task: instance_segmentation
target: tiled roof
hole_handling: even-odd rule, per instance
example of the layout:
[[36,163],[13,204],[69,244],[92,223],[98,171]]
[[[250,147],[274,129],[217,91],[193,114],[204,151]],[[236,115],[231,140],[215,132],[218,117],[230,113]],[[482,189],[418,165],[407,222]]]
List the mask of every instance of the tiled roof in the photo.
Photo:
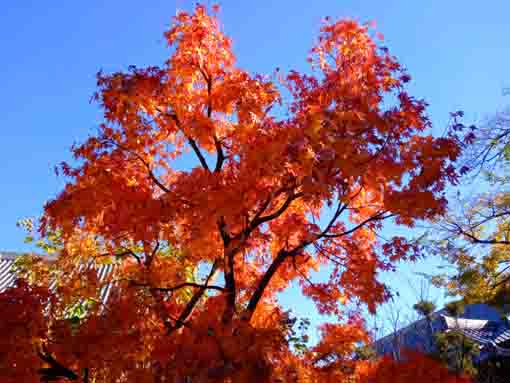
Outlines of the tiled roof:
[[[507,320],[502,320],[499,313],[493,308],[487,305],[481,304],[472,304],[467,306],[462,318],[454,318],[446,315],[446,310],[440,310],[433,314],[431,318],[431,325],[434,333],[438,332],[456,330],[460,331],[469,338],[476,342],[485,350],[489,352],[493,352],[503,356],[510,356],[510,349],[506,343],[510,341],[510,326]],[[430,338],[430,331],[423,331],[426,324],[426,320],[422,319],[405,327],[398,331],[378,340],[373,344],[378,354],[395,353],[395,347],[416,349],[420,349]]]
[[4,257],[0,255],[0,292],[4,291],[6,288],[11,287],[14,283],[16,276],[11,270],[14,260],[11,258]]
[[485,345],[490,344],[493,340],[495,336],[495,333],[491,331],[481,330],[459,329],[460,333],[461,332],[467,337],[471,339],[481,345]]
[[500,343],[500,341],[495,341],[502,335],[501,342],[508,332],[510,337],[510,330],[507,322],[503,320],[485,320],[475,319],[455,318],[443,315],[446,325],[446,330],[456,330],[460,331],[469,338],[482,345],[486,345],[494,343]]
[[495,344],[499,344],[510,341],[510,329],[507,329],[498,335],[494,340]]
[[[16,273],[12,270],[16,257],[22,254],[9,252],[10,253],[0,252],[0,293],[13,286],[17,277]],[[100,290],[100,299],[102,304],[106,304],[111,294],[112,286],[110,283],[105,283],[107,279],[115,270],[115,265],[109,264],[100,264],[95,266],[99,282],[102,286]],[[56,281],[50,284],[50,289],[54,290],[56,286]],[[85,265],[82,265],[81,269],[85,269]]]

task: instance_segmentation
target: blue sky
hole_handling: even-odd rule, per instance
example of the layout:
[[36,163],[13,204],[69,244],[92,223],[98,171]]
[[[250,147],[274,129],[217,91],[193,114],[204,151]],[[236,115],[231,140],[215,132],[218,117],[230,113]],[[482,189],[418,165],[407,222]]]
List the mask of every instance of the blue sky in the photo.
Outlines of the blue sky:
[[[107,72],[126,68],[131,64],[139,66],[161,64],[169,53],[162,36],[177,8],[188,9],[195,3],[188,1],[151,0],[143,2],[128,0],[90,0],[86,2],[62,1],[17,0],[4,3],[0,15],[0,71],[2,75],[0,127],[0,250],[24,250],[23,233],[14,226],[17,219],[40,214],[43,203],[62,188],[63,180],[55,177],[52,166],[69,158],[68,146],[93,132],[100,120],[97,105],[88,103],[95,88],[95,74],[100,68]],[[502,96],[502,88],[510,85],[510,77],[507,72],[510,55],[508,42],[510,2],[503,0],[481,2],[472,0],[384,1],[271,0],[243,1],[226,0],[217,2],[223,7],[220,14],[226,32],[232,37],[239,65],[252,72],[268,73],[278,67],[285,71],[289,69],[309,70],[305,59],[324,16],[349,17],[362,21],[375,20],[379,31],[385,35],[385,44],[412,75],[411,93],[428,101],[435,132],[442,132],[448,121],[448,112],[460,109],[466,111],[466,121],[472,122],[494,111],[509,101]],[[430,263],[403,268],[402,276],[387,277],[396,287],[409,290],[407,282],[402,282],[411,271],[430,269]],[[291,294],[290,303],[305,313],[308,306],[295,303]]]

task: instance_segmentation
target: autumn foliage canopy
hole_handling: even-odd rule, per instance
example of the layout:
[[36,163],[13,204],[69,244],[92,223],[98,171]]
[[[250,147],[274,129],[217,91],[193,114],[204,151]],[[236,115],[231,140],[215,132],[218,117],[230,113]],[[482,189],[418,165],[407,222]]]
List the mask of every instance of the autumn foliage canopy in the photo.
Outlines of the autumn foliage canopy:
[[[353,357],[356,345],[370,342],[361,314],[363,306],[374,312],[388,297],[387,289],[378,279],[378,273],[392,269],[396,262],[415,257],[414,247],[401,237],[382,239],[378,235],[385,222],[412,227],[416,221],[443,214],[446,204],[442,191],[457,178],[453,163],[461,151],[454,135],[435,138],[427,133],[430,123],[425,113],[426,103],[411,96],[404,88],[410,77],[386,48],[377,46],[370,28],[353,21],[325,21],[309,57],[312,68],[309,74],[276,72],[270,76],[254,75],[236,66],[231,40],[222,32],[216,14],[199,5],[193,13],[179,12],[165,36],[172,53],[162,67],[134,68],[110,75],[99,73],[97,99],[105,114],[97,134],[72,149],[76,161],[58,167],[68,181],[63,191],[46,205],[39,229],[42,238],[53,237],[57,258],[51,263],[33,261],[30,272],[37,274],[33,284],[22,283],[2,295],[1,307],[9,307],[9,321],[0,320],[0,373],[3,382],[38,382],[41,376],[69,381],[120,382],[336,382],[354,374],[367,381],[391,382],[380,362],[358,361]],[[289,315],[279,304],[276,296],[295,281],[301,288],[303,296],[314,301],[319,313],[331,320],[320,328],[321,339],[316,345],[296,353],[289,338]],[[107,282],[114,287],[106,305],[97,298],[101,287],[94,269],[82,265],[113,263],[115,271]],[[182,167],[183,160],[195,159],[188,171]],[[321,270],[319,281],[313,271]]]

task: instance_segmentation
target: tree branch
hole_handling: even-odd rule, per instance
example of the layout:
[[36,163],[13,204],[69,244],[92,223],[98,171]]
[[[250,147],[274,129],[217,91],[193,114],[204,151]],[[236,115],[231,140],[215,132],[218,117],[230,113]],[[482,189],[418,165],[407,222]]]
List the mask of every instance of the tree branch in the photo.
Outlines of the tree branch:
[[202,166],[206,171],[210,172],[210,170],[204,156],[202,154],[195,140],[189,136],[185,134],[186,138],[187,138],[188,142],[197,156]]
[[[175,321],[175,325],[167,331],[170,333],[180,328],[185,325],[185,321],[192,312],[194,308],[203,295],[207,288],[202,287],[197,290],[192,297],[188,302],[183,310],[179,316]],[[213,264],[209,273],[204,283],[205,286],[208,286],[209,281],[214,277],[217,272],[219,266],[219,262],[217,259]]]
[[458,233],[470,239],[472,243],[481,244],[486,244],[495,245],[499,244],[504,245],[510,245],[510,241],[501,240],[489,239],[482,239],[464,230],[460,225],[456,223],[452,223],[457,229]]
[[221,171],[222,166],[225,159],[225,156],[223,150],[222,145],[220,141],[216,135],[214,135],[214,143],[216,148],[217,154],[217,158],[215,167],[214,172],[217,173]]
[[324,231],[318,234],[318,239],[323,238],[336,238],[351,234],[362,227],[370,222],[375,221],[379,221],[387,219],[397,215],[393,214],[384,215],[389,211],[382,211],[371,217],[366,219],[357,225],[352,228],[341,233],[335,234],[329,234]]
[[263,216],[255,217],[249,225],[250,229],[250,233],[254,229],[261,224],[272,220],[277,218],[286,211],[292,202],[297,199],[303,196],[304,194],[303,192],[293,193],[292,191],[282,205],[274,212],[270,214]]
[[151,255],[149,256],[146,255],[145,258],[145,265],[148,269],[149,268],[152,263],[154,257],[159,248],[160,244],[160,243],[158,240],[155,246],[151,252]]
[[94,258],[111,256],[116,257],[131,256],[136,259],[137,263],[141,266],[143,265],[140,257],[130,249],[123,247],[123,248],[127,250],[119,253],[105,253],[94,256],[96,257]]
[[257,212],[255,214],[250,224],[254,228],[255,228],[257,224],[256,223],[269,206],[272,201],[281,194],[286,191],[290,191],[293,189],[289,190],[287,187],[281,187],[281,188],[269,194],[269,195]]
[[229,251],[225,256],[224,261],[225,271],[224,275],[225,281],[225,287],[226,299],[227,305],[222,318],[223,322],[227,323],[234,314],[236,305],[236,284],[234,266],[234,261],[235,251]]
[[[493,211],[491,215],[486,216],[480,213],[477,214],[483,218],[483,219],[475,223],[470,224],[469,227],[470,230],[473,230],[493,220],[497,220],[499,218],[506,217],[510,215],[510,211],[508,211],[504,210],[498,213],[496,211],[493,207]],[[460,227],[460,225],[456,223],[452,222],[451,224],[455,226]],[[467,220],[471,222],[471,219]]]
[[[224,240],[225,250],[224,263],[225,288],[227,304],[223,317],[223,322],[228,322],[235,312],[236,302],[236,283],[234,269],[235,262],[234,261],[235,256],[242,246],[242,244],[252,231],[261,224],[269,221],[278,217],[285,212],[293,201],[303,195],[303,193],[294,193],[292,192],[281,206],[274,212],[265,216],[260,216],[270,203],[272,198],[268,197],[259,211],[246,228],[233,238],[229,236],[225,236],[224,229],[220,224],[220,231]],[[235,241],[234,246],[231,246],[233,241]]]
[[204,289],[212,289],[221,291],[225,291],[223,287],[215,285],[209,285],[201,284],[190,282],[184,282],[175,286],[171,287],[154,287],[149,284],[140,283],[135,281],[130,281],[131,286],[143,287],[147,287],[152,290],[160,291],[165,292],[173,292],[180,289],[184,288],[189,287]]
[[207,86],[208,99],[207,104],[207,116],[209,119],[212,115],[212,105],[211,101],[212,87],[212,79],[210,75],[200,66],[199,65],[199,70],[202,75]]
[[320,231],[322,232],[318,234],[318,239],[322,238],[325,234],[327,234],[338,218],[347,208],[349,204],[343,204],[339,202],[336,210],[333,216],[330,221],[327,225],[324,230]]
[[299,245],[289,251],[282,249],[280,250],[269,267],[264,274],[261,279],[251,297],[245,310],[246,315],[242,318],[249,322],[259,302],[262,297],[265,290],[273,276],[277,271],[281,264],[289,257],[295,256],[299,254],[310,242],[304,241]]
[[61,364],[53,357],[44,344],[43,344],[40,350],[37,351],[39,357],[46,363],[51,366],[48,368],[39,368],[38,373],[42,375],[41,380],[45,382],[55,381],[60,379],[65,378],[69,380],[74,381],[78,380],[78,375],[71,370]]
[[154,174],[148,162],[143,159],[144,158],[134,151],[127,148],[122,145],[111,139],[107,139],[106,142],[111,144],[122,150],[127,152],[136,157],[146,168],[147,169],[149,178],[165,193],[169,193],[170,191],[166,186],[162,184]]
[[226,228],[226,224],[224,218],[225,217],[220,217],[218,220],[217,224],[223,244],[225,248],[228,246],[232,239],[230,235],[227,231]]
[[165,112],[158,108],[155,109],[160,113],[165,115],[169,117],[174,121],[178,128],[182,131],[188,142],[197,156],[202,166],[205,170],[210,171],[204,156],[202,154],[196,142],[193,138],[189,136],[183,131],[181,122],[176,114],[172,112]]
[[[216,165],[215,163],[214,173],[220,172],[224,161],[225,157],[221,143],[221,142],[215,133],[213,137],[216,150],[217,154]],[[211,76],[206,73],[201,67],[200,69],[202,74],[207,85],[208,98],[207,105],[207,117],[210,119],[212,116],[212,111],[213,111],[211,98],[212,94],[212,80]]]
[[510,275],[508,275],[508,276],[504,278],[500,281],[493,284],[492,287],[494,289],[498,287],[499,286],[506,284],[508,282],[510,282]]
[[325,229],[320,233],[315,234],[315,237],[311,240],[305,240],[293,249],[289,251],[281,249],[261,279],[250,299],[245,312],[246,314],[245,319],[249,321],[255,310],[259,301],[262,297],[265,290],[271,279],[283,262],[289,257],[293,257],[297,255],[308,245],[317,241],[322,238],[329,238],[338,237],[351,234],[352,233],[371,221],[382,220],[394,216],[395,214],[384,215],[388,212],[386,211],[381,212],[365,220],[351,229],[338,234],[329,234],[327,233],[338,217],[346,208],[346,204],[339,204],[332,219]]
[[[207,109],[206,113],[209,120],[212,116],[212,111],[213,111],[211,98],[212,96],[212,78],[202,67],[198,67],[206,83],[207,87],[208,100],[207,101]],[[217,158],[214,170],[215,174],[216,173],[220,172],[225,158],[221,144],[221,143],[215,133],[213,136],[215,146],[217,153]]]

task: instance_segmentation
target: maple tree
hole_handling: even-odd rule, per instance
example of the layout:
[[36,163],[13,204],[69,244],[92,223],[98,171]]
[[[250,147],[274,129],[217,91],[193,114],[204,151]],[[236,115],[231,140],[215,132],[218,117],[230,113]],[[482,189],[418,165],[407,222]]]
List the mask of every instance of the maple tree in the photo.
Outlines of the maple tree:
[[[389,297],[385,285],[378,280],[378,272],[393,269],[396,262],[415,257],[415,247],[399,236],[383,241],[378,235],[385,222],[412,227],[417,220],[432,218],[445,211],[444,187],[458,179],[453,163],[461,151],[455,133],[437,138],[427,133],[430,123],[425,113],[426,103],[409,95],[404,86],[411,78],[386,48],[377,46],[369,27],[350,20],[334,21],[326,18],[309,58],[314,70],[309,74],[293,72],[271,76],[254,75],[236,67],[230,39],[222,32],[215,14],[198,4],[193,13],[179,12],[165,36],[173,53],[162,67],[131,68],[126,72],[98,75],[97,101],[102,105],[105,120],[97,134],[72,149],[76,164],[63,163],[58,169],[69,179],[63,191],[46,205],[39,229],[43,247],[59,255],[51,264],[28,261],[28,271],[40,275],[32,288],[22,282],[3,296],[30,298],[35,288],[44,290],[52,304],[22,305],[36,318],[23,342],[15,333],[3,332],[2,351],[21,341],[20,353],[0,360],[4,377],[12,370],[26,372],[23,382],[37,381],[34,365],[46,379],[141,382],[264,381],[334,382],[353,374],[367,378],[376,365],[353,357],[359,344],[370,342],[360,311],[364,305],[372,312]],[[322,338],[316,346],[295,353],[289,345],[290,319],[276,298],[294,280],[300,284],[303,295],[314,301],[319,313],[334,319],[320,328]],[[98,275],[84,264],[111,262],[117,266],[109,281],[114,291],[105,306],[100,302]],[[195,156],[197,164],[188,171],[178,169],[177,159]],[[330,275],[326,281],[314,281],[312,271],[319,269]],[[289,111],[285,119],[274,111],[278,106]],[[282,88],[290,99],[284,101]]]

